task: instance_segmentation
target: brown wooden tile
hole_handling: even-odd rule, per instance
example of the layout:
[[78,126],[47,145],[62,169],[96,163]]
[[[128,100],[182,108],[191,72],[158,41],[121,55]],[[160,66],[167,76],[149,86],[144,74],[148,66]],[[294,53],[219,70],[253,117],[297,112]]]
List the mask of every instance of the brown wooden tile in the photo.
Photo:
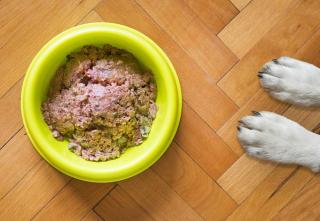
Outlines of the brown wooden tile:
[[127,192],[118,185],[114,190],[99,203],[95,209],[98,214],[106,220],[114,221],[135,220],[140,220],[149,221],[154,220],[133,198],[126,193]]
[[209,29],[215,33],[217,33],[229,23],[238,13],[238,11],[232,3],[228,1],[222,0],[184,0],[187,5],[191,8],[200,19]]
[[187,202],[190,206],[202,216],[204,220],[223,220],[230,215],[237,205],[223,189],[219,186],[183,151],[174,142],[165,155],[153,168],[160,177],[181,196],[183,200]]
[[218,84],[231,99],[240,106],[241,106],[249,100],[254,93],[260,89],[260,85],[256,74],[264,63],[272,59],[283,55],[294,56],[295,54],[317,30],[320,26],[320,12],[312,9],[320,7],[320,1],[300,1],[291,7],[290,14],[289,12],[267,33],[263,37],[241,60]]
[[62,216],[64,220],[79,220],[83,217],[115,186],[115,184],[100,184],[85,182],[73,179],[43,208],[41,210],[34,218],[33,220],[43,220],[47,219],[52,220],[60,220]]
[[[132,1],[126,0],[110,0],[101,2],[97,7],[97,11],[101,17],[107,21],[112,22],[125,24],[143,32],[153,39],[158,44],[162,47],[169,56],[173,63],[179,76],[182,87],[183,96],[187,103],[214,129],[218,128],[238,109],[231,101],[216,85],[213,78],[202,71],[188,55],[155,23],[152,20],[141,7]],[[133,17],[136,19],[131,19]]]
[[150,216],[156,220],[188,220],[192,221],[203,220],[177,193],[154,172],[151,170],[147,170],[142,174],[138,176],[123,182],[120,182],[119,185],[143,208]]
[[178,0],[174,1],[166,0],[159,1],[155,0],[136,0],[148,13],[155,21],[158,24],[189,54],[198,65],[216,80],[220,79],[220,78],[237,60],[237,59],[214,34],[211,30],[206,27],[191,9],[184,4],[182,0]]

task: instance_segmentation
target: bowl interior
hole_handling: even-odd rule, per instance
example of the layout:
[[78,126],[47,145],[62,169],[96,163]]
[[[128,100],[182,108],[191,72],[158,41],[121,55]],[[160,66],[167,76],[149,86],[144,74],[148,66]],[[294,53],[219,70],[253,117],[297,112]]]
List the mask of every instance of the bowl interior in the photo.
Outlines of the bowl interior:
[[[176,131],[181,113],[181,97],[179,83],[173,68],[169,60],[159,47],[148,38],[140,33],[127,27],[119,25],[107,23],[93,23],[75,27],[64,32],[53,39],[45,45],[34,59],[28,70],[27,74],[24,81],[22,93],[22,114],[27,131],[30,138],[38,152],[52,165],[61,171],[76,178],[89,181],[100,182],[108,182],[121,180],[132,176],[144,170],[153,164],[163,153],[171,142]],[[105,162],[93,162],[87,161],[77,156],[67,149],[67,142],[60,142],[53,138],[49,129],[43,119],[40,107],[42,102],[46,99],[50,82],[56,71],[59,66],[66,61],[66,56],[72,52],[78,50],[85,45],[95,45],[100,46],[104,44],[109,44],[118,48],[124,49],[132,53],[139,61],[144,66],[152,71],[154,75],[158,89],[156,102],[159,108],[156,118],[153,123],[149,136],[141,145],[127,149],[121,157],[117,159]]]

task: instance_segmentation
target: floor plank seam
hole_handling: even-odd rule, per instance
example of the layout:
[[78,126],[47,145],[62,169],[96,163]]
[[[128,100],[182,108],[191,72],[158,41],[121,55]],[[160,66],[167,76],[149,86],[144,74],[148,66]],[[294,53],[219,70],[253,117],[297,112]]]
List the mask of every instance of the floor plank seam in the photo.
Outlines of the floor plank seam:
[[[174,141],[175,143],[180,149],[182,151],[188,156],[189,156],[191,160],[192,158],[192,160],[206,175],[223,190],[226,194],[226,195],[230,197],[230,199],[232,199],[237,206],[238,204],[234,198],[219,184],[217,180],[223,175],[223,173],[216,179],[215,179],[208,174],[198,163],[198,162],[193,159],[187,152],[185,152],[183,148],[181,148],[180,144],[175,141]],[[236,162],[236,160],[233,164],[228,167],[228,169]]]
[[[223,139],[219,134],[219,130],[225,126],[228,121],[232,119],[239,111],[242,111],[242,109],[255,99],[257,98],[255,97],[259,95],[257,94],[261,92],[259,91],[263,91],[263,88],[261,88],[253,94],[253,96],[249,97],[251,98],[247,100],[244,104],[240,106],[238,111],[231,116],[230,116],[228,120],[215,131],[217,131],[217,135],[221,138]],[[283,113],[288,110],[291,105],[286,105],[289,106],[285,108],[283,112],[280,113]],[[250,110],[253,111],[257,111],[255,110]],[[265,91],[264,93],[266,93]]]
[[114,183],[114,185],[109,191],[108,190],[106,194],[105,192],[105,194],[99,201],[95,203],[92,207],[93,211],[108,195],[118,186],[118,183]]
[[259,186],[259,185],[265,181],[276,168],[278,168],[278,165],[276,164],[275,163],[276,167],[272,169],[266,177],[262,179],[260,183],[254,188],[253,189],[248,196],[239,203],[238,202],[238,207],[228,216],[226,220],[230,219],[228,218],[230,217],[234,214],[241,205],[245,203],[252,194],[252,193],[256,191],[256,190]]
[[35,163],[33,167],[29,168],[23,176],[9,189],[0,199],[0,201],[6,197],[21,181],[28,175],[31,170],[39,164],[42,160],[40,157],[36,163]]
[[[181,147],[176,141],[174,141],[175,143],[181,151],[182,151],[188,156],[189,156],[192,161],[211,179],[212,183],[213,182],[218,186],[219,186],[224,193],[229,197],[230,197],[231,200],[234,201],[235,205],[239,205],[233,197],[216,181],[218,180],[216,180],[212,177],[199,165],[197,161],[196,161],[186,152]],[[170,186],[170,185],[157,174],[160,178]],[[153,170],[156,174],[157,172]],[[177,194],[179,195],[178,192]]]
[[[229,0],[227,1],[230,1],[233,6],[235,7],[238,12],[238,14],[231,19],[228,23],[228,24],[225,25],[220,31],[216,33],[216,35],[221,41],[222,42],[223,42],[223,44],[227,46],[227,48],[231,51],[229,47],[226,45],[224,41],[223,41],[222,40],[219,36],[222,31],[234,20],[239,16],[242,10],[241,11],[234,5],[232,1]],[[238,56],[233,53],[235,52],[232,52],[239,60],[241,58],[238,58]]]
[[[204,217],[200,214],[195,209],[188,201],[184,200],[180,194],[173,188],[172,188],[170,184],[165,180],[151,167],[150,169],[155,173],[155,175],[163,181],[177,196],[179,198],[184,202],[186,203],[188,207],[192,210],[204,221]],[[128,194],[133,198],[129,193]],[[179,147],[181,150],[180,146]],[[138,202],[137,203],[140,205]]]
[[[207,126],[209,128],[219,137],[220,137],[222,142],[227,146],[228,146],[230,150],[238,156],[226,142],[225,144],[225,141],[219,136],[217,132],[228,120],[221,126],[216,130],[209,125],[206,120],[203,119],[198,113],[199,112],[196,112],[184,99],[183,102],[184,100],[184,105],[187,105],[190,110],[194,112],[196,116],[198,116]],[[230,117],[228,118],[230,119],[235,114],[240,110],[238,110]],[[174,140],[176,140],[175,138]],[[178,143],[177,141],[176,143]]]
[[[197,112],[192,108],[191,107],[185,99],[183,99],[184,103],[188,105],[197,115],[198,116],[214,131],[216,130],[212,128],[202,116],[200,116],[198,112]],[[171,39],[181,48],[191,60],[193,60],[190,56],[186,51],[186,50],[179,45],[170,35],[166,32]],[[214,80],[211,76],[209,76],[195,61],[195,65],[197,65],[202,72],[202,73],[206,75],[206,77],[209,77]],[[158,28],[164,31],[161,26],[158,25],[152,17],[148,14],[148,15],[152,20],[154,24],[158,26]],[[237,107],[239,106],[228,96],[227,96],[233,104]],[[147,13],[144,8],[143,8],[137,3],[139,7]],[[95,12],[101,17],[102,17],[96,10]],[[222,93],[225,94],[225,92],[219,88]],[[234,115],[236,113],[235,111]]]
[[247,3],[241,10],[241,11],[248,7],[252,2],[254,0],[251,0],[248,2]]
[[[260,43],[264,36],[271,31],[273,27],[277,26],[284,18],[280,18],[265,34],[253,45],[252,46],[241,58],[239,58],[236,56],[240,61],[238,63],[253,49],[256,45]],[[302,48],[303,48],[306,43],[319,31],[320,27],[320,25],[318,25],[315,29],[315,30],[311,36],[307,38],[297,50],[298,51],[293,52],[293,54],[295,54]],[[217,36],[223,43],[225,46],[229,48],[223,41],[220,37],[219,34],[221,33],[218,33]],[[222,79],[223,79],[226,74],[224,76],[217,81],[217,86]],[[241,11],[245,9],[252,1],[252,0],[241,10]],[[233,68],[234,66],[228,71],[229,73]],[[282,13],[287,13],[288,9],[287,10]],[[237,14],[236,18],[238,16]],[[229,50],[231,50],[230,48]],[[261,65],[263,65],[262,63]],[[290,7],[289,8],[290,10]]]
[[318,175],[313,175],[312,179],[311,177],[310,180],[301,186],[301,187],[294,195],[285,206],[284,206],[279,210],[277,214],[274,215],[280,214],[281,211],[288,207],[290,202],[292,201],[290,200],[294,200],[297,195],[301,193],[305,187],[306,186],[311,182],[312,182],[312,180]]
[[[231,72],[234,67],[241,62],[241,59],[237,57],[237,61],[233,64],[232,64],[230,68],[225,71],[216,82],[216,84],[217,86],[222,79],[223,81],[223,79],[227,74]],[[232,100],[233,99],[228,96],[236,105],[236,106],[240,107]],[[229,48],[224,42],[222,43],[226,46],[225,47]],[[217,36],[217,38],[218,38],[222,41],[220,37]],[[223,91],[220,87],[219,88]]]
[[[304,219],[308,214],[316,220],[320,218],[318,208],[318,190],[313,190],[319,185],[319,179],[300,166],[284,166],[264,161],[248,159],[237,139],[237,119],[250,114],[250,110],[265,111],[272,111],[291,118],[315,132],[320,128],[315,120],[320,117],[319,111],[301,109],[272,100],[259,84],[259,79],[255,77],[255,70],[266,59],[286,53],[291,56],[320,64],[320,60],[316,58],[318,52],[313,48],[320,38],[320,22],[312,20],[320,16],[316,0],[306,3],[302,0],[281,0],[279,4],[290,5],[286,11],[269,10],[279,7],[277,2],[264,4],[262,0],[217,0],[212,6],[210,1],[192,2],[198,0],[180,0],[172,9],[171,2],[155,4],[160,8],[155,10],[151,4],[141,1],[119,0],[77,0],[68,4],[64,13],[60,11],[66,4],[62,2],[50,4],[49,10],[36,14],[46,6],[38,2],[37,7],[21,4],[16,0],[9,4],[0,0],[8,18],[2,21],[3,40],[0,50],[13,51],[4,65],[5,74],[0,97],[3,107],[3,134],[1,138],[0,151],[3,155],[3,176],[6,177],[6,167],[10,168],[11,178],[3,182],[4,188],[0,197],[4,211],[6,207],[12,212],[18,205],[27,204],[26,208],[18,213],[3,213],[4,219],[15,217],[25,217],[31,220],[37,220],[44,215],[45,219],[66,214],[60,201],[65,201],[70,207],[67,213],[71,218],[77,216],[81,220],[113,220],[117,217],[127,217],[131,214],[152,219],[180,220],[181,213],[189,214],[195,220],[219,219],[223,220],[254,219],[258,217],[273,220],[284,218],[289,214],[294,219]],[[185,87],[195,82],[194,86],[183,95],[184,110],[189,109],[183,116],[178,134],[172,142],[177,155],[169,155],[157,165],[151,166],[146,174],[141,174],[131,180],[101,185],[94,192],[98,194],[88,199],[72,191],[75,179],[53,171],[55,178],[43,176],[48,173],[47,163],[35,150],[27,137],[18,108],[21,104],[19,96],[26,70],[34,55],[52,35],[77,25],[89,22],[106,21],[112,19],[129,23],[155,36],[161,34],[165,36],[156,37],[175,59],[177,66],[184,73],[180,77]],[[254,22],[265,31],[256,33],[250,45],[229,41],[248,28]],[[23,30],[28,30],[28,36],[36,39],[26,46],[21,43],[23,52],[14,52],[14,46],[25,36]],[[57,20],[41,21],[49,14],[52,8],[61,17]],[[194,29],[200,32],[198,39],[200,47],[189,47],[192,42]],[[44,24],[51,27],[39,36],[31,27],[39,28]],[[27,53],[19,68],[14,67],[15,61],[22,53]],[[23,28],[19,22],[28,15],[30,10],[35,16],[24,21],[22,25],[30,25],[30,28]],[[171,21],[179,15],[184,26],[176,31],[178,25]],[[192,63],[191,68],[197,75],[191,77],[189,68],[182,65],[184,61]],[[285,40],[292,31],[299,34],[298,39]],[[210,154],[204,154],[198,138],[205,139],[200,143],[205,145]],[[211,8],[217,13],[213,16],[202,15],[202,9],[209,13]],[[199,95],[192,95],[202,84],[206,85]],[[270,21],[266,17],[275,13],[282,15]],[[171,170],[166,161],[175,162],[175,170]],[[139,20],[147,19],[146,26],[140,26]],[[25,188],[30,188],[34,194],[24,194]],[[217,157],[221,163],[214,163],[211,156]],[[86,189],[85,182],[80,181],[79,187]],[[222,63],[211,63],[212,56]],[[30,157],[27,164],[19,161]],[[181,9],[182,16],[174,12]],[[231,30],[238,23],[242,26]],[[212,53],[207,48],[218,50]],[[20,147],[25,148],[23,152],[18,151]],[[9,15],[12,7],[14,15]],[[195,189],[199,188],[199,192],[191,192]],[[125,8],[128,4],[135,7]],[[315,200],[308,204],[310,198]],[[13,165],[9,164],[12,157]]]
[[80,25],[89,14],[93,12],[97,12],[95,11],[96,7],[104,0],[99,0],[92,8],[92,9],[87,12],[89,13],[87,13],[83,16],[82,16],[78,22],[75,24]]
[[239,59],[238,58],[237,62],[236,62],[230,67],[231,68],[227,70],[216,83],[216,85],[220,90],[232,103],[233,104],[238,108],[238,111],[241,107],[226,93],[223,89],[223,88],[220,87],[219,82],[230,72],[231,72],[236,65],[240,63],[241,60]]
[[[137,204],[138,207],[139,205],[139,208],[145,212],[150,218],[152,218],[153,221],[154,219],[153,217],[152,214],[148,213],[150,212],[146,210],[143,206],[139,204],[139,202],[134,199],[121,185],[121,183],[119,183],[117,187],[118,188],[120,188],[133,202]],[[96,211],[96,207],[93,209],[95,212],[96,213],[100,215],[98,212],[99,211]]]
[[187,105],[195,114],[197,116],[215,133],[217,133],[217,132],[231,117],[239,111],[239,109],[233,114],[232,115],[227,121],[223,123],[223,125],[216,129],[216,130],[210,126],[208,122],[200,115],[199,114],[197,111],[195,111],[185,99],[181,99],[183,100],[183,105]]
[[[81,25],[82,22],[84,22],[85,18],[91,13],[96,10],[95,9],[96,5],[95,7],[83,16],[81,18],[76,24],[79,25]],[[100,1],[99,2],[100,4]]]
[[[229,69],[217,82],[217,86],[224,92],[223,88],[220,87],[220,81],[224,79],[230,71],[234,68],[236,64],[241,63],[242,59],[248,54],[249,54],[252,49],[255,48],[256,45],[260,43],[263,38],[262,36],[242,57],[238,62]],[[319,27],[316,27],[314,32],[302,43],[301,47],[297,49],[298,50],[292,53],[295,54],[300,50],[300,49],[304,47],[304,45],[308,43],[314,35],[318,34],[317,33],[320,29],[320,25],[317,26]],[[271,31],[273,27],[274,27],[283,20],[281,19],[279,19],[266,33],[265,35]],[[229,95],[225,93],[235,104],[239,107],[239,106]],[[226,47],[228,47],[222,40],[218,34],[217,36],[223,43]],[[246,105],[245,104],[241,105],[242,106]],[[262,63],[261,65],[263,65]],[[251,1],[250,2],[251,4]],[[257,71],[258,73],[258,70]]]
[[[229,2],[233,5],[236,10],[237,8],[237,10],[239,13],[237,15],[242,11],[243,10],[241,10],[230,0],[227,1]],[[232,19],[228,24],[233,20],[234,19]],[[236,17],[236,16],[235,15],[235,17]]]
[[311,36],[307,38],[303,43],[299,49],[296,49],[298,50],[294,52],[294,54],[298,54],[297,53],[300,49],[304,48],[305,45],[310,41],[311,41],[314,36],[318,34],[319,31],[320,33],[320,24],[315,28],[315,32],[314,30],[313,34],[309,35]]
[[69,177],[69,180],[57,191],[55,195],[50,198],[38,211],[30,218],[30,220],[34,220],[39,213],[45,208],[46,208],[53,199],[55,199],[55,198],[59,193],[63,191],[66,186],[74,179]]
[[[207,29],[211,30],[210,26],[209,26],[206,24],[204,22],[199,16],[185,1],[186,0],[183,0],[184,3],[192,12],[199,20]],[[234,6],[232,2],[231,3],[237,11],[237,14],[223,27],[215,33],[213,34],[217,36],[220,31],[224,29],[224,27],[230,23],[240,12],[237,8],[237,7]],[[219,16],[217,16],[222,23],[223,23],[223,22]]]
[[249,5],[250,3],[251,5],[252,0],[250,0],[240,11],[233,2],[229,0],[233,6],[237,9],[239,13],[229,21],[229,23],[222,28],[224,29],[222,29],[216,34],[217,38],[218,36],[221,41],[222,41],[219,36],[222,31],[232,22],[234,22],[232,21],[236,19],[236,17],[238,17],[241,13],[242,11],[246,9]]
[[0,100],[4,98],[14,87],[14,86],[18,84],[18,82],[24,78],[26,76],[24,75],[21,77],[12,84],[0,97]]
[[296,167],[290,174],[290,175],[283,180],[271,194],[266,200],[267,201],[271,199],[280,189],[281,191],[281,189],[289,180],[290,179],[297,173],[300,167]]
[[[140,9],[144,11],[148,16],[152,22],[153,23],[161,30],[168,35],[177,46],[179,46],[190,59],[190,60],[194,61],[195,64],[195,65],[199,67],[199,71],[200,69],[204,75],[205,74],[210,80],[210,78],[215,82],[217,82],[218,81],[209,74],[211,73],[209,73],[203,69],[203,68],[196,60],[195,62],[194,60],[190,54],[186,49],[184,46],[183,46],[178,42],[176,40],[167,30],[162,28],[156,21],[148,12],[143,6],[141,6],[137,0],[134,0]],[[226,48],[230,54],[237,58],[237,57],[227,46]],[[215,36],[217,37],[216,34]]]
[[[101,0],[97,2],[88,13],[87,13],[80,19],[79,20],[79,21],[74,24],[78,25],[90,12],[92,12],[102,0]],[[0,99],[4,97],[8,92],[11,88],[15,86],[15,84],[25,77],[25,75],[24,75],[18,79],[18,80],[14,82],[12,86],[5,91],[0,97]],[[0,48],[1,49],[13,38],[11,38],[7,40],[4,45],[3,44]],[[83,1],[81,0],[77,6],[75,7],[79,7]],[[72,26],[74,26],[73,24]],[[31,61],[30,62],[31,64]]]
[[[98,217],[104,221],[106,221],[106,219],[103,218],[105,217],[103,217],[94,209],[91,210],[98,216]],[[108,221],[109,220],[107,220],[107,221]]]
[[[217,183],[217,180],[237,161],[242,156],[239,156],[235,153],[236,156],[238,156],[238,159],[233,162],[222,174],[221,172],[221,175],[216,178],[214,178],[208,174],[200,164],[198,164],[198,163],[190,154],[186,152],[176,140],[172,141],[175,142],[175,143],[184,153],[190,157],[190,159],[196,163],[201,169],[202,170],[214,181]],[[222,140],[223,143],[230,148],[230,150],[234,153],[229,146],[230,145],[228,145]]]
[[[130,198],[132,200],[145,212],[148,216],[152,218],[152,220],[155,220],[151,213],[148,211],[133,198],[125,189],[120,186],[122,185],[119,185],[119,188],[123,190],[121,191],[124,191]],[[158,175],[157,173],[156,175]]]
[[23,126],[20,126],[20,128],[10,136],[8,140],[6,141],[5,142],[0,148],[0,152],[14,137],[22,130]]
[[[250,197],[252,193],[256,191],[256,190],[259,186],[260,184],[264,182],[271,173],[276,169],[278,165],[276,163],[275,165],[277,166],[271,170],[261,181],[261,182],[254,187],[247,196],[247,197],[242,200],[238,203],[236,200],[237,205],[240,206]],[[259,161],[266,163],[264,161],[260,160]],[[222,188],[227,192],[227,190],[225,190],[222,186]],[[273,164],[275,163],[270,163],[270,162],[268,163]]]
[[84,219],[89,213],[93,211],[92,209],[90,210],[86,213],[86,214],[81,217],[80,221]]

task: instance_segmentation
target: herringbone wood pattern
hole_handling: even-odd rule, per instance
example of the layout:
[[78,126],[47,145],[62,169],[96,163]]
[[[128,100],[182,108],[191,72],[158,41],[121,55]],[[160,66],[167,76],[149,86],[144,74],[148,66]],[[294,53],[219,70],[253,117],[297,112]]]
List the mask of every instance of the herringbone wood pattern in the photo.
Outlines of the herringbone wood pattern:
[[[293,166],[281,166],[252,159],[246,156],[237,141],[235,127],[239,118],[253,110],[267,110],[277,112],[297,121],[311,130],[320,122],[320,110],[298,108],[272,100],[260,87],[256,74],[263,63],[281,55],[289,55],[320,65],[320,0],[114,0],[21,0],[0,0],[0,6],[0,176],[0,220],[106,220],[110,221],[179,220],[316,220],[320,220],[320,178],[305,169]],[[139,176],[122,182],[110,184],[97,184],[82,182],[63,175],[48,165],[33,149],[24,131],[20,116],[19,99],[23,76],[34,55],[44,43],[60,32],[77,24],[101,21],[121,23],[137,29],[149,36],[166,51],[177,70],[183,90],[184,105],[180,128],[169,150],[154,166]]]

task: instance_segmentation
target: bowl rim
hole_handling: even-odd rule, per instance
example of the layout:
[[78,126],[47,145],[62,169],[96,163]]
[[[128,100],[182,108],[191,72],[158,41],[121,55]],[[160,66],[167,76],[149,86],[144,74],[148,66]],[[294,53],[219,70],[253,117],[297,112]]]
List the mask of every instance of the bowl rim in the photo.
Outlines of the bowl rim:
[[[21,109],[22,119],[28,136],[34,148],[49,164],[61,172],[77,179],[92,182],[98,182],[102,183],[120,181],[136,175],[147,169],[152,165],[160,158],[170,145],[178,128],[181,116],[182,108],[182,97],[181,88],[178,77],[170,60],[163,50],[154,42],[150,38],[138,31],[130,27],[114,23],[98,22],[96,23],[91,23],[75,26],[59,34],[53,38],[43,46],[34,58],[29,66],[24,79],[21,92]],[[166,64],[168,69],[171,74],[174,81],[176,92],[177,110],[173,127],[171,129],[170,134],[164,147],[146,163],[142,167],[141,165],[130,174],[126,173],[115,178],[107,176],[98,179],[94,177],[82,174],[73,173],[70,169],[70,165],[63,164],[58,160],[49,159],[46,155],[46,151],[40,148],[35,135],[30,128],[31,127],[26,108],[26,100],[27,86],[33,71],[37,66],[39,62],[46,53],[48,48],[52,47],[55,43],[64,38],[70,38],[74,37],[75,33],[79,32],[83,30],[88,30],[92,29],[97,30],[97,28],[105,28],[118,29],[125,33],[129,33],[140,39],[154,49]]]

